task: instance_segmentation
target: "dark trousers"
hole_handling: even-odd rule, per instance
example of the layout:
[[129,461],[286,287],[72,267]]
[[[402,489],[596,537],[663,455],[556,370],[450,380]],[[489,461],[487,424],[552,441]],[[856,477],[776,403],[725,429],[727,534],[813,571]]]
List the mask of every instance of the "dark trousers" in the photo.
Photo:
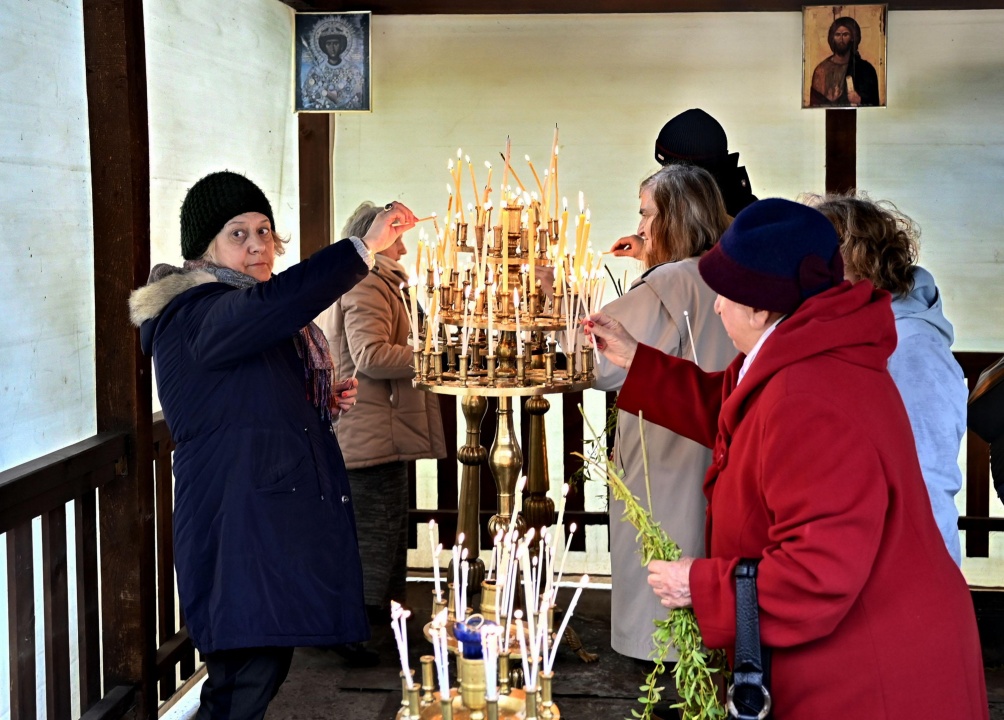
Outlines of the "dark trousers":
[[208,675],[201,692],[199,709],[195,720],[261,720],[269,704],[286,678],[291,664],[293,648],[249,648],[221,651],[204,656]]
[[407,462],[396,461],[370,467],[350,470],[348,474],[352,494],[363,573],[364,599],[366,605],[389,609],[391,599],[403,603],[406,595],[409,484]]

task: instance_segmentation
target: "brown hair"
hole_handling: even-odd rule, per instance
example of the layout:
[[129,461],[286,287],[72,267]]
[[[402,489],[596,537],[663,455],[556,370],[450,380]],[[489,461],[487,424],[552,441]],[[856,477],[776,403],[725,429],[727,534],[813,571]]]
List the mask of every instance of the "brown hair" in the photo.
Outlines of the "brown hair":
[[909,294],[913,288],[913,274],[918,260],[920,231],[915,222],[887,201],[874,201],[866,197],[858,196],[829,194],[808,202],[826,216],[833,224],[840,238],[840,247],[845,266],[845,273],[868,280],[877,288],[886,290],[897,296]]
[[711,249],[731,223],[720,191],[713,177],[708,171],[695,166],[675,164],[664,167],[642,182],[640,190],[650,190],[657,212],[651,223],[651,237],[647,238],[645,260],[648,267],[663,263],[699,256]]

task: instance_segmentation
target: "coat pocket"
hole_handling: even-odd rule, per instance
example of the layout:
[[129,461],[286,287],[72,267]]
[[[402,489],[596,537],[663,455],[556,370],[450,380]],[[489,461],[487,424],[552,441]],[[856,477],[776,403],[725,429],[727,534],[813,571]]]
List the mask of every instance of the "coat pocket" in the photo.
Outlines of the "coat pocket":
[[312,466],[309,446],[305,441],[307,437],[301,438],[293,434],[264,430],[253,430],[252,444],[251,483],[254,490],[259,493],[272,494],[297,492],[297,487],[306,479],[305,475],[306,469]]

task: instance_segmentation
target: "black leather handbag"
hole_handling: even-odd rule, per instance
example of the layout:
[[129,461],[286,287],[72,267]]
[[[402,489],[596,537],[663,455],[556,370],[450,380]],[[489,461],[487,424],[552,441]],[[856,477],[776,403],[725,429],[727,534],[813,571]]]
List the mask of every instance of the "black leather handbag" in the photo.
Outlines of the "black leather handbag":
[[728,687],[727,700],[728,717],[738,720],[769,720],[772,702],[769,690],[770,684],[770,650],[761,645],[759,627],[759,609],[756,585],[758,560],[741,559],[735,570],[736,586],[736,632],[735,657],[732,684]]

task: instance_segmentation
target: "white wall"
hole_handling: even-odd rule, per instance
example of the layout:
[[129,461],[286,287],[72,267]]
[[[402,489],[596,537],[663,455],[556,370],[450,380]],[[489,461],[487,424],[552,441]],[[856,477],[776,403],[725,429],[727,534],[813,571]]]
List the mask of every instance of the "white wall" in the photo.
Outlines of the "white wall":
[[[274,0],[233,0],[224,4],[210,0],[144,0],[150,128],[151,216],[151,266],[161,262],[181,265],[179,211],[186,192],[201,176],[225,169],[243,173],[261,187],[271,203],[278,233],[290,240],[286,254],[277,259],[276,272],[299,260],[299,221],[297,161],[297,120],[292,111],[292,9]],[[154,410],[160,408],[154,383]]]
[[[801,14],[787,12],[642,15],[428,16],[378,16],[373,19],[373,114],[339,114],[336,133],[336,225],[339,229],[359,200],[401,199],[421,215],[446,211],[447,162],[460,146],[472,158],[481,184],[485,178],[484,159],[492,161],[498,181],[506,135],[512,136],[515,169],[525,183],[532,182],[523,155],[528,154],[542,173],[555,122],[561,131],[561,190],[573,202],[581,189],[592,209],[594,247],[602,248],[636,224],[638,181],[656,167],[652,154],[655,135],[667,118],[689,107],[703,107],[724,124],[732,151],[739,151],[758,195],[792,197],[803,191],[824,189],[825,111],[800,109],[801,65]],[[889,12],[889,108],[858,110],[858,183],[874,197],[891,199],[922,225],[922,260],[938,277],[961,351],[1004,349],[1004,326],[993,311],[1004,302],[1002,215],[997,197],[1004,155],[1004,11]]]
[[[594,248],[602,249],[637,225],[637,183],[654,169],[653,140],[666,119],[689,107],[702,107],[721,121],[759,196],[795,197],[799,192],[824,190],[825,111],[800,109],[802,20],[799,12],[641,15],[379,16],[373,18],[373,113],[337,115],[335,159],[336,229],[362,200],[402,200],[420,215],[446,212],[447,163],[460,147],[471,156],[480,185],[485,181],[484,159],[493,162],[497,185],[506,135],[512,138],[514,167],[525,184],[533,183],[523,154],[529,154],[539,172],[545,168],[555,122],[560,126],[560,190],[574,204],[581,189],[592,211]],[[1004,167],[1004,11],[889,12],[888,108],[858,110],[858,184],[875,198],[891,199],[922,225],[922,261],[938,278],[960,350],[1004,350],[1004,326],[997,317],[1004,302],[1004,222],[998,188]],[[603,571],[606,538],[594,538],[589,552],[576,558],[576,570]],[[973,582],[986,582],[1001,565],[967,561],[967,573]],[[435,504],[434,467],[420,467],[423,503]],[[616,277],[638,273],[633,261],[611,260]],[[603,508],[603,492],[587,487],[589,509]],[[560,449],[560,428],[549,423],[549,446]],[[411,560],[425,566],[430,559],[422,544]],[[602,417],[601,404],[586,393],[593,417]],[[1004,556],[1004,538],[993,538],[993,555]],[[552,470],[552,497],[557,498],[562,477]],[[470,198],[470,180],[465,166],[462,192]],[[417,232],[405,239],[414,253]],[[1004,514],[995,498],[992,513]]]
[[261,187],[272,204],[278,233],[292,238],[286,255],[277,262],[277,271],[298,259],[297,121],[292,112],[292,10],[275,0],[144,0],[151,151],[151,212],[152,262],[181,263],[179,212],[186,191],[200,178],[211,172],[227,169],[243,173]]
[[6,469],[94,434],[96,427],[94,403],[94,325],[92,224],[82,18],[79,3],[50,2],[5,3],[0,30],[0,219],[5,265],[3,291],[0,295],[0,469]]

